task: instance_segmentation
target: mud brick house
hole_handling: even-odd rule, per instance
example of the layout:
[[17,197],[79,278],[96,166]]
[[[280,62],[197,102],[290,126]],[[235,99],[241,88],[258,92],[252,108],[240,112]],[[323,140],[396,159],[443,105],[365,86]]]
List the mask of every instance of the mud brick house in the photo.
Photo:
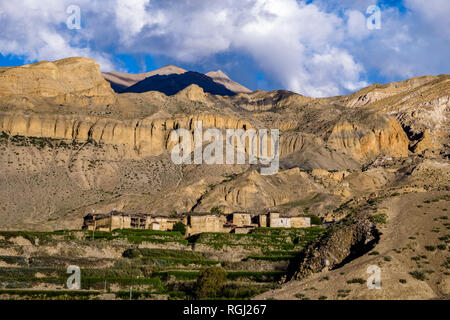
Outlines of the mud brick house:
[[311,225],[311,219],[308,217],[295,217],[285,216],[275,212],[272,212],[268,214],[268,222],[267,227],[282,228],[297,228],[310,227]]
[[253,228],[262,227],[285,228],[297,228],[310,227],[311,223],[309,217],[295,217],[285,216],[275,212],[271,212],[267,214],[253,215],[249,213],[239,212],[228,214],[200,213],[190,213],[176,218],[141,214],[131,214],[115,211],[109,213],[93,214],[88,214],[84,219],[83,229],[101,231],[112,231],[118,229],[143,229],[167,231],[172,230],[175,223],[180,222],[185,223],[187,231],[185,235],[192,235],[205,232],[213,232],[236,233],[242,234],[250,232]]
[[187,222],[187,234],[190,235],[196,234],[204,232],[224,232],[228,228],[224,227],[227,223],[227,216],[219,214],[203,213],[194,214],[188,215]]
[[103,214],[88,214],[84,219],[83,229],[101,231],[108,231],[110,232],[117,229],[146,229],[166,231],[172,229],[174,224],[179,221],[179,220],[161,216],[153,216],[141,214],[131,214],[115,211]]

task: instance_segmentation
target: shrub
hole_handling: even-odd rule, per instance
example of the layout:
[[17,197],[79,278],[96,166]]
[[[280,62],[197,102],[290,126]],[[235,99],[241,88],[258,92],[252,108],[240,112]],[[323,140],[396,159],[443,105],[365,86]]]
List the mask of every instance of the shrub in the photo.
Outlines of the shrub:
[[392,257],[390,256],[386,256],[385,255],[384,260],[388,262],[392,261]]
[[368,254],[370,255],[379,255],[379,252],[377,251],[373,251]]
[[309,217],[310,219],[311,225],[322,225],[322,219],[319,217],[313,214],[304,214],[300,216]]
[[223,211],[217,206],[214,207],[210,209],[210,213],[221,214],[223,214]]
[[187,234],[186,233],[186,227],[183,222],[178,222],[174,224],[172,232],[173,231],[179,232],[183,235]]
[[436,247],[434,246],[428,245],[430,246],[425,246],[425,249],[428,251],[435,251],[436,249]]
[[125,258],[130,258],[130,259],[139,257],[140,255],[140,251],[137,249],[128,249],[124,251],[122,255]]
[[319,300],[326,300],[327,298],[327,296],[321,296],[320,295]]
[[212,298],[219,296],[224,286],[226,279],[226,273],[224,269],[220,267],[210,267],[201,271],[199,275],[195,284],[194,292],[197,299]]
[[374,223],[381,224],[386,224],[387,222],[387,215],[383,213],[379,213],[381,214],[377,214],[370,216],[370,220]]
[[363,284],[367,282],[364,279],[360,278],[355,278],[347,281],[348,284],[356,283]]
[[446,248],[447,246],[443,244],[441,244],[436,247],[440,250],[446,250]]
[[405,279],[399,279],[399,282],[403,284],[407,283],[407,280]]
[[410,275],[414,277],[416,279],[417,279],[421,281],[425,281],[426,280],[426,276],[424,272],[419,271],[415,270],[417,271],[410,272]]

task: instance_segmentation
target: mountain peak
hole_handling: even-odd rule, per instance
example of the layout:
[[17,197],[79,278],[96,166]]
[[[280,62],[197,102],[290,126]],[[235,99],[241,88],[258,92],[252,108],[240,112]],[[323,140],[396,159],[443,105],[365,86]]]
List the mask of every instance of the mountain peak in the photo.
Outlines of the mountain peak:
[[211,78],[216,82],[223,85],[224,86],[228,89],[236,93],[249,93],[252,91],[247,88],[236,82],[230,79],[223,71],[219,69],[219,70],[206,73],[206,77],[207,76]]
[[214,71],[213,71],[206,73],[206,75],[214,79],[214,78],[219,79],[219,78],[223,79],[227,79],[230,80],[230,79],[223,71],[219,69],[220,70]]

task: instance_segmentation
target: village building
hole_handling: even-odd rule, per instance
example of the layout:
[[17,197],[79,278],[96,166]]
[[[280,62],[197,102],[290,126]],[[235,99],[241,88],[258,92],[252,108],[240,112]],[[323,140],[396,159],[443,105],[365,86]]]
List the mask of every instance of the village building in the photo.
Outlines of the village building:
[[149,227],[146,227],[146,229],[156,230],[167,231],[172,230],[175,223],[180,222],[180,220],[175,218],[171,218],[163,216],[157,216],[155,217],[151,216],[147,216],[147,222]]
[[230,216],[232,216],[232,224],[238,227],[248,226],[252,224],[252,218],[251,214],[247,213],[234,213]]
[[300,216],[296,217],[285,216],[275,212],[272,212],[268,214],[268,227],[277,228],[297,228],[310,227],[311,225],[311,218],[309,217],[304,217]]
[[230,214],[198,213],[190,213],[184,216],[176,217],[159,216],[140,214],[129,214],[117,211],[113,211],[109,213],[93,214],[91,213],[84,217],[83,229],[99,231],[106,231],[110,232],[117,229],[142,229],[166,231],[173,230],[174,225],[178,222],[182,222],[186,227],[186,236],[207,232],[215,232],[245,234],[258,227],[285,228],[302,228],[311,226],[311,218],[299,216],[297,217],[285,216],[275,212],[271,212],[267,214],[255,215],[243,212],[238,212]]
[[153,216],[141,214],[129,214],[117,211],[113,211],[106,214],[93,214],[91,213],[84,217],[83,229],[90,230],[111,232],[111,231],[119,229],[146,229],[166,231],[173,229],[173,225],[180,220],[162,216]]
[[216,214],[208,213],[197,213],[188,216],[187,223],[187,235],[191,235],[200,233],[205,232],[226,232],[224,227],[227,223],[227,219],[225,215]]

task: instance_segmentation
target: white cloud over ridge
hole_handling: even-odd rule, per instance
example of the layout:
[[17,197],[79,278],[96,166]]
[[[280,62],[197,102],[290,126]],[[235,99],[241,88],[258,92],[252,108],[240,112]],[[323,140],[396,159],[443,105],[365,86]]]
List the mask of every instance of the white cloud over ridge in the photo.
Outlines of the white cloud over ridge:
[[[0,36],[0,53],[25,56],[29,60],[52,60],[76,55],[90,57],[98,61],[104,70],[114,69],[113,54],[118,53],[163,55],[182,62],[195,63],[224,52],[238,52],[251,58],[266,75],[284,88],[303,94],[316,97],[342,94],[366,86],[371,73],[375,72],[386,78],[407,77],[429,73],[443,73],[449,70],[450,62],[445,62],[449,52],[450,28],[448,17],[450,13],[450,0],[403,0],[408,12],[400,13],[397,8],[382,8],[382,29],[373,31],[366,28],[365,8],[374,1],[363,0],[353,1],[326,1],[318,0],[308,4],[304,1],[288,0],[107,0],[18,0],[21,6],[8,0],[0,0],[0,22],[3,27]],[[74,31],[64,27],[67,18],[66,7],[74,4],[80,6],[82,14],[82,29]],[[430,53],[430,45],[439,49]]]

